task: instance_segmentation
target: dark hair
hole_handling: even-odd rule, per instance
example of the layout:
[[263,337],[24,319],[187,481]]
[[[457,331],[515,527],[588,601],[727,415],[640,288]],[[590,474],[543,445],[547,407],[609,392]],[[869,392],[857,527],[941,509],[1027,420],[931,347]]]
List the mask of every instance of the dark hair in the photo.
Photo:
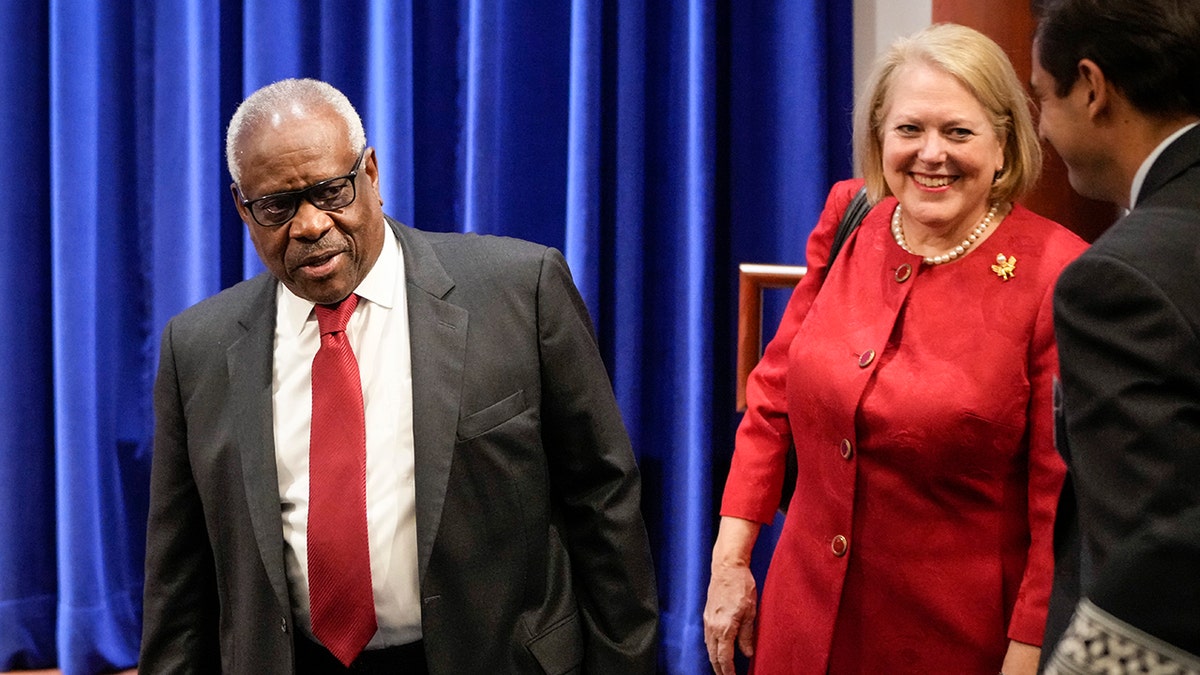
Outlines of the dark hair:
[[1200,0],[1045,0],[1034,4],[1040,18],[1034,41],[1038,44],[1039,65],[1055,79],[1057,97],[1065,97],[1078,79],[1077,64],[1084,58],[1096,63],[1109,81],[1141,112],[1151,115],[1200,114]]

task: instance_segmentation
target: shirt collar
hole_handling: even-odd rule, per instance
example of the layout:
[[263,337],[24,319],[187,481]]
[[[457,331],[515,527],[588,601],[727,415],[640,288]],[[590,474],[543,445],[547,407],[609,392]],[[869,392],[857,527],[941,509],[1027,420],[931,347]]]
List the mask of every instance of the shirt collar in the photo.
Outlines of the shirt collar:
[[[390,309],[395,305],[396,277],[400,272],[400,253],[396,238],[391,228],[385,221],[382,225],[384,232],[384,240],[380,254],[374,265],[354,292],[364,300]],[[290,291],[284,284],[279,283],[277,293],[278,312],[277,320],[282,328],[286,328],[291,335],[299,335],[304,328],[307,321],[313,317],[314,302],[301,298]]]
[[1182,127],[1164,139],[1147,157],[1140,166],[1131,185],[1129,207],[1130,211],[1136,206],[1136,202],[1148,172],[1158,158],[1173,142],[1199,123],[1193,122]]

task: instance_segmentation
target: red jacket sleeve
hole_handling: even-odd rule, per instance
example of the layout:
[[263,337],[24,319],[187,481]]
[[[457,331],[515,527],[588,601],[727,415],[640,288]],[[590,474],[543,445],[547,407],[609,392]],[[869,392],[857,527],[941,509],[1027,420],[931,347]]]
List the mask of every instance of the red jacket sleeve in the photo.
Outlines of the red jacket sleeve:
[[1065,465],[1054,446],[1053,380],[1059,370],[1052,315],[1053,284],[1049,284],[1036,319],[1029,355],[1031,392],[1027,417],[1029,426],[1028,475],[1028,519],[1030,542],[1026,566],[1009,625],[1008,638],[1033,645],[1041,645],[1053,576],[1053,526],[1058,499],[1066,470]]
[[791,432],[787,418],[786,384],[789,348],[820,288],[826,274],[828,257],[840,220],[854,195],[864,183],[860,179],[835,183],[829,194],[824,208],[807,244],[807,272],[794,291],[783,314],[777,332],[766,348],[762,359],[749,375],[747,386],[747,410],[737,431],[734,455],[722,502],[721,515],[737,517],[762,523],[771,523],[780,500],[787,452],[791,443]]

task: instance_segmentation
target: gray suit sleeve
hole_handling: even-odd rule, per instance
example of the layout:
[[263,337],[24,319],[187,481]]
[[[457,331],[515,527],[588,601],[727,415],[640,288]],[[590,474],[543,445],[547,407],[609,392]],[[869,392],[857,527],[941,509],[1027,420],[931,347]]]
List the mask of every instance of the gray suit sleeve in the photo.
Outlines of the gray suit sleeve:
[[156,422],[151,477],[151,494],[147,536],[143,614],[143,632],[139,670],[148,673],[219,673],[218,620],[217,593],[212,554],[209,546],[199,495],[189,466],[183,408],[172,338],[175,323],[171,322],[165,328],[161,344],[160,363],[154,389],[154,402]]
[[629,439],[614,397],[608,374],[599,354],[588,312],[572,281],[565,261],[557,250],[546,249],[539,280],[537,308],[543,394],[543,433],[555,498],[563,505],[564,523],[585,626],[586,654],[584,673],[654,673],[656,665],[657,602],[652,560],[640,507],[640,479]]

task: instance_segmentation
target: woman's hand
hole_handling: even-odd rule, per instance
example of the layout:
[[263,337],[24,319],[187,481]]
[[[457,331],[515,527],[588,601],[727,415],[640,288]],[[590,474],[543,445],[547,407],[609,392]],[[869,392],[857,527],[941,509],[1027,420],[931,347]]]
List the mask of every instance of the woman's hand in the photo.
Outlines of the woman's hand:
[[714,564],[704,614],[705,641],[714,672],[720,675],[734,675],[733,659],[735,642],[745,654],[752,656],[757,597],[755,581],[748,566],[725,567]]
[[1005,675],[1036,675],[1039,663],[1041,651],[1039,647],[1011,640],[1004,660],[1001,672]]
[[723,517],[713,553],[712,570],[706,605],[703,616],[705,639],[710,661],[716,675],[734,675],[733,655],[735,642],[749,657],[753,654],[757,597],[756,584],[749,567],[750,555],[759,530],[759,524],[737,518]]

